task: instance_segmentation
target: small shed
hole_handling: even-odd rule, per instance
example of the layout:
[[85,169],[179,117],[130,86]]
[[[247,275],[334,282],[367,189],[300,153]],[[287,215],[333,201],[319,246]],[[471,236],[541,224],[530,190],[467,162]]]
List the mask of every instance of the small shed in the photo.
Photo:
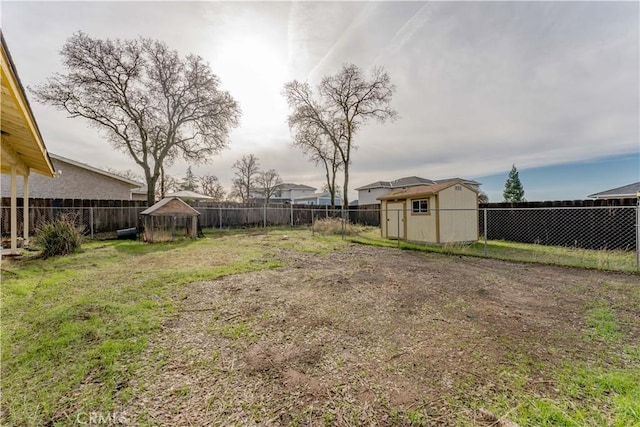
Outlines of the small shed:
[[171,240],[180,235],[197,238],[197,219],[200,214],[197,210],[190,206],[178,197],[166,197],[141,213],[144,226],[144,237],[147,242],[154,242]]
[[477,242],[479,236],[478,215],[478,191],[464,184],[462,180],[457,180],[438,184],[417,186],[392,192],[378,198],[381,202],[381,229],[382,237],[421,243],[442,244]]

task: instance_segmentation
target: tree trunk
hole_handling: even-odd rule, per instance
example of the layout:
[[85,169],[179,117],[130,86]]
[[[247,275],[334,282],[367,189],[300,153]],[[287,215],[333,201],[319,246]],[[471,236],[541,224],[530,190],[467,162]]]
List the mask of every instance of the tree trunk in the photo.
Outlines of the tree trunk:
[[156,176],[148,176],[147,179],[147,202],[148,206],[152,206],[155,202],[155,189],[158,177]]
[[349,205],[348,202],[348,197],[347,195],[348,191],[349,175],[349,171],[348,162],[345,162],[344,167],[344,176],[343,201],[343,207],[347,210]]

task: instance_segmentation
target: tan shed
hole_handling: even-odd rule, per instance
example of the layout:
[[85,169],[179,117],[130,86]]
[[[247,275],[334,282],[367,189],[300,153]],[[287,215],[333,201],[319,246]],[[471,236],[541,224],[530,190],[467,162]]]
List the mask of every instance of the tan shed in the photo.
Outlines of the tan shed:
[[198,211],[177,197],[167,197],[158,202],[141,213],[143,219],[145,240],[149,242],[154,242],[170,240],[179,235],[183,235],[197,239],[197,219],[200,214]]
[[378,198],[381,202],[381,228],[382,236],[386,238],[403,240],[414,242],[438,244],[465,243],[477,242],[479,236],[478,217],[478,192],[461,181],[452,181],[440,184],[417,186],[389,193]]

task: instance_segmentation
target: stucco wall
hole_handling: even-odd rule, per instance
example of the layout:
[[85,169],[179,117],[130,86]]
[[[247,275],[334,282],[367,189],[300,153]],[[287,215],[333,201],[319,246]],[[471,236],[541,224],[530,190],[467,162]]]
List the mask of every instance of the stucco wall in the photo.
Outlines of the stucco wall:
[[[56,171],[61,171],[60,175],[54,178],[50,178],[37,174],[31,174],[29,178],[29,198],[87,199],[118,200],[130,200],[131,186],[125,182],[73,165],[57,159],[51,159]],[[9,175],[1,175],[1,197],[10,197],[10,183],[11,179]],[[17,184],[18,198],[24,193],[22,189],[23,183],[22,177],[17,177]]]
[[376,198],[386,194],[393,190],[392,189],[384,188],[375,188],[377,189],[363,190],[358,190],[358,204],[361,205],[376,204],[380,204],[380,201]]

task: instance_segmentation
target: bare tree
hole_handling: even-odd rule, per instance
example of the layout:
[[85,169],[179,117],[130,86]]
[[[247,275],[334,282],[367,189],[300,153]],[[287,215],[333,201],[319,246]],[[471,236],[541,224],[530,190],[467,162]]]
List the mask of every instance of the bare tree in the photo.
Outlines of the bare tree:
[[158,191],[156,192],[161,199],[164,198],[167,193],[175,192],[180,189],[180,183],[177,179],[170,175],[166,174],[164,170],[164,166],[161,166],[160,170],[159,187]]
[[202,193],[203,194],[213,198],[215,202],[216,201],[223,201],[225,196],[225,192],[224,188],[220,183],[217,177],[213,175],[204,175],[197,178],[200,185]]
[[142,184],[143,180],[142,176],[130,169],[124,170],[120,170],[111,167],[107,167],[103,170],[110,173]]
[[310,159],[316,165],[322,165],[325,172],[325,187],[331,198],[330,204],[333,209],[335,206],[335,197],[340,188],[336,183],[337,174],[342,165],[342,161],[337,146],[333,144],[329,138],[323,133],[322,129],[316,126],[312,123],[308,123],[306,126],[298,128],[298,132],[294,135],[293,145],[300,148]]
[[266,171],[260,171],[257,175],[256,184],[263,196],[265,204],[268,204],[270,199],[277,193],[279,185],[282,184],[282,180],[278,172],[273,169]]
[[244,156],[233,164],[233,168],[236,169],[232,183],[232,195],[240,200],[244,203],[247,203],[251,197],[252,190],[256,188],[256,181],[259,171],[259,160],[255,155],[251,154]]
[[67,70],[66,74],[57,74],[32,91],[40,102],[65,110],[73,117],[81,117],[105,132],[114,147],[129,154],[143,170],[147,186],[147,200],[151,205],[155,199],[156,184],[161,175],[161,169],[180,157],[192,163],[202,163],[228,145],[229,130],[238,125],[240,110],[236,102],[228,92],[219,89],[220,81],[201,57],[192,54],[182,58],[162,42],[144,38],[129,40],[96,39],[77,31],[64,45],[61,52],[63,64]]
[[351,163],[352,149],[356,149],[353,138],[361,126],[371,119],[381,122],[395,119],[398,113],[389,106],[395,87],[391,82],[389,75],[381,68],[374,68],[369,80],[365,77],[358,66],[346,63],[337,74],[324,77],[317,88],[317,96],[312,90],[308,83],[302,83],[295,80],[285,84],[284,93],[290,108],[294,111],[288,116],[288,123],[294,135],[315,128],[328,138],[337,150],[344,170],[343,199],[343,206],[348,207],[349,167]]

